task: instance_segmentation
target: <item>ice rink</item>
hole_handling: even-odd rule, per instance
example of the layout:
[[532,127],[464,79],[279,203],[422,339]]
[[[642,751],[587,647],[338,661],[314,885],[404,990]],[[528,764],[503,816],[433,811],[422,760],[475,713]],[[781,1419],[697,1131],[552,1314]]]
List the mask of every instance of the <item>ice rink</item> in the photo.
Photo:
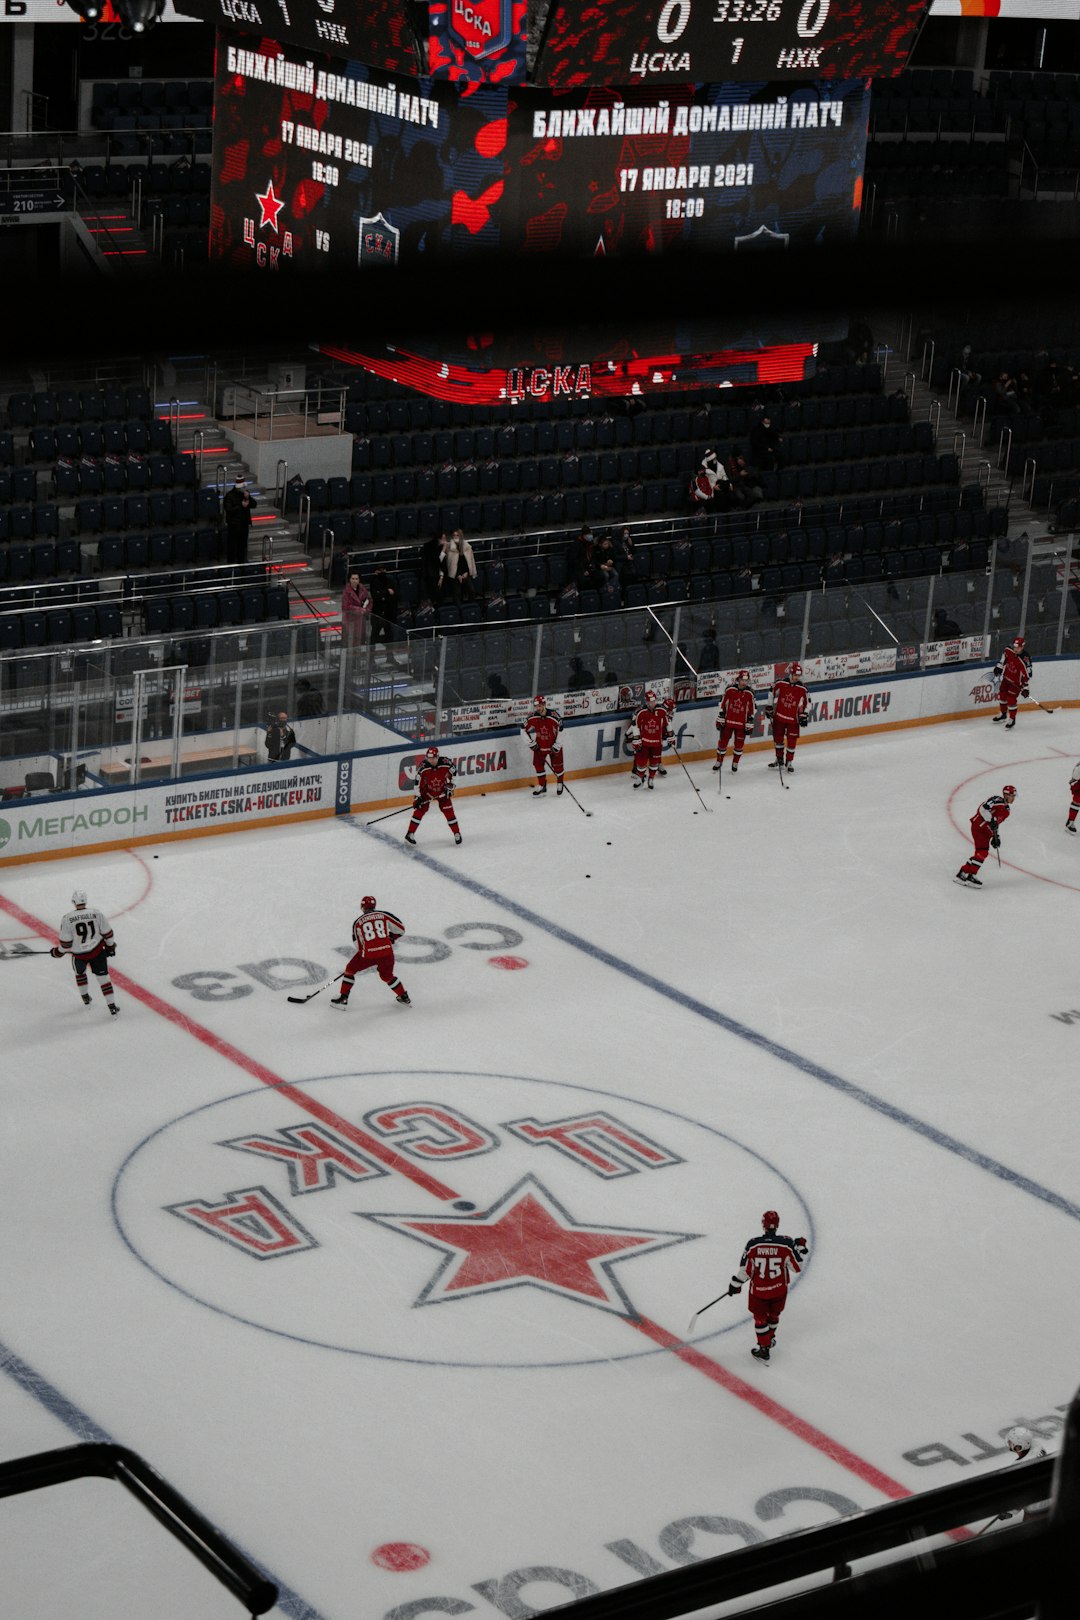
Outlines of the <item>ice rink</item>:
[[[578,801],[518,792],[459,797],[462,847],[432,813],[408,850],[403,817],[369,829],[360,816],[12,868],[0,875],[0,1003],[4,1025],[0,1391],[4,1458],[97,1438],[135,1449],[282,1586],[281,1613],[335,1620],[435,1613],[518,1616],[1003,1463],[1002,1433],[1025,1420],[1051,1438],[1077,1383],[1080,1152],[1078,1142],[1080,839],[1064,833],[1080,717],[1024,712],[1014,733],[981,719],[800,748],[788,787],[752,753],[735,779],[671,761],[655,792],[631,790],[628,773],[572,782]],[[9,1612],[26,1620],[216,1620],[242,1611],[112,1484],[84,1482],[3,1502],[0,1553]],[[690,1316],[722,1291],[766,1207],[811,1245],[768,1368],[756,1363],[745,1295]],[[18,953],[49,944],[76,885],[114,921],[119,1018],[80,1003],[69,964]],[[369,973],[340,1012],[326,989],[302,1006],[288,1001],[342,970],[360,897],[369,892],[407,923],[398,962],[410,1009]],[[1019,794],[981,892],[954,885],[978,802],[1011,781]]]

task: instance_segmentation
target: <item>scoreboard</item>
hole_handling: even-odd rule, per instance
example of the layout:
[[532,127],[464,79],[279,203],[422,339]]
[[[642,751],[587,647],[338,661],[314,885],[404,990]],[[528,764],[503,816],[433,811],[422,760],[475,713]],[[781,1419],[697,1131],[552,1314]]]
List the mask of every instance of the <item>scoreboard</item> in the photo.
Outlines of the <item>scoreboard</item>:
[[175,0],[177,9],[228,29],[249,32],[307,50],[331,52],[378,68],[465,87],[478,84],[519,85],[564,89],[599,86],[830,80],[893,76],[905,66],[929,0],[552,0],[546,9],[529,0]]

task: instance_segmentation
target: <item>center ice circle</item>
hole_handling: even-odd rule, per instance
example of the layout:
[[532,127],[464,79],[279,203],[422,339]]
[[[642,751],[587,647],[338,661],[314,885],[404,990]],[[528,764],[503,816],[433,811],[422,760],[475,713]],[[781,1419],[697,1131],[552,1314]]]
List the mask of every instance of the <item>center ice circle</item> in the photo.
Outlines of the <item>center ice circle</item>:
[[[128,1247],[162,1282],[209,1310],[250,1327],[319,1348],[401,1362],[474,1367],[570,1366],[665,1353],[628,1326],[628,1315],[650,1319],[681,1339],[689,1316],[722,1290],[764,1208],[780,1209],[783,1229],[813,1237],[810,1210],[792,1180],[759,1152],[712,1124],[604,1088],[534,1077],[455,1071],[380,1070],[311,1077],[282,1093],[260,1086],[202,1106],[163,1124],[134,1148],[115,1176],[111,1201],[117,1230]],[[545,1260],[524,1277],[534,1257],[522,1208],[573,1254],[565,1275]],[[717,1304],[693,1337],[697,1343],[747,1324],[744,1300]],[[492,1252],[510,1231],[514,1263]]]

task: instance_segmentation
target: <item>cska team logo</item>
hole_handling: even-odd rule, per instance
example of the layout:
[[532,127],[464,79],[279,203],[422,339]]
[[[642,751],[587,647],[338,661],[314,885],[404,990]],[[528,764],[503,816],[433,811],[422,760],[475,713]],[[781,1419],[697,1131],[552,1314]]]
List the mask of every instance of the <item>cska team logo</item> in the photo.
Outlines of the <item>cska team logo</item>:
[[359,224],[358,247],[358,266],[362,268],[378,265],[390,265],[398,263],[400,236],[400,231],[390,223],[381,212],[373,217],[361,217]]
[[478,60],[502,52],[509,43],[511,36],[511,0],[450,0],[448,31],[450,37],[465,53]]

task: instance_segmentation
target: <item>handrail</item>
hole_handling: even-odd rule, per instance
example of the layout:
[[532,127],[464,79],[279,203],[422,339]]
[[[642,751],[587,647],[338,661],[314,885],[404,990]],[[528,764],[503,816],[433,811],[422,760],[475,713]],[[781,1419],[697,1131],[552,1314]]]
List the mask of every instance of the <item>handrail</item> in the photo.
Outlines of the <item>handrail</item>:
[[237,1599],[246,1605],[252,1617],[265,1614],[278,1603],[279,1589],[245,1558],[215,1527],[135,1452],[115,1444],[86,1442],[0,1463],[0,1498],[85,1478],[109,1478],[123,1485],[143,1507]]
[[955,392],[956,399],[956,411],[958,415],[959,396],[962,377],[962,371],[958,366],[951,370],[948,381],[947,406],[950,410],[954,409],[953,402]]
[[973,415],[972,435],[981,449],[984,442],[987,423],[987,397],[981,394],[976,400]]
[[335,531],[329,525],[324,525],[321,532],[320,570],[329,583],[332,573],[336,542]]
[[303,543],[306,550],[309,535],[311,514],[311,503],[310,496],[303,492],[299,498],[298,507],[297,530],[297,538]]
[[[1027,457],[1024,463],[1020,493],[1021,500],[1028,498],[1029,486],[1031,495],[1033,498],[1037,463],[1034,457]],[[1032,499],[1031,504],[1035,504]]]
[[966,435],[962,430],[958,430],[953,434],[952,445],[952,453],[956,455],[958,441],[960,446],[958,461],[961,473],[962,473],[966,450]]
[[280,514],[284,519],[285,513],[285,503],[287,498],[288,464],[287,459],[279,458],[276,465],[275,478],[274,500]]
[[[1013,434],[1011,427],[1003,427],[999,434],[999,441],[997,453],[997,466],[1007,477],[1012,445]],[[1004,446],[1004,461],[1002,458]]]
[[936,343],[934,339],[928,339],[924,342],[920,372],[921,379],[928,381],[932,380]]
[[931,402],[927,413],[927,419],[931,427],[933,437],[936,442],[940,428],[940,422],[942,402],[938,399]]
[[[770,1605],[767,1614],[789,1620],[829,1616],[831,1620],[860,1620],[869,1612],[878,1620],[906,1620],[917,1612],[1018,1617],[1031,1614],[1032,1599],[1040,1601],[1040,1615],[1062,1620],[1075,1611],[1075,1571],[1071,1560],[1080,1524],[1080,1395],[1071,1402],[1059,1457],[1028,1460],[1001,1471],[958,1481],[834,1522],[665,1571],[548,1611],[564,1620],[668,1620],[830,1570],[843,1579]],[[935,1549],[931,1564],[922,1553],[852,1577],[850,1561],[895,1549],[1046,1497],[1052,1485],[1049,1516],[988,1537],[971,1536],[958,1545]],[[986,1607],[973,1603],[975,1587]]]

